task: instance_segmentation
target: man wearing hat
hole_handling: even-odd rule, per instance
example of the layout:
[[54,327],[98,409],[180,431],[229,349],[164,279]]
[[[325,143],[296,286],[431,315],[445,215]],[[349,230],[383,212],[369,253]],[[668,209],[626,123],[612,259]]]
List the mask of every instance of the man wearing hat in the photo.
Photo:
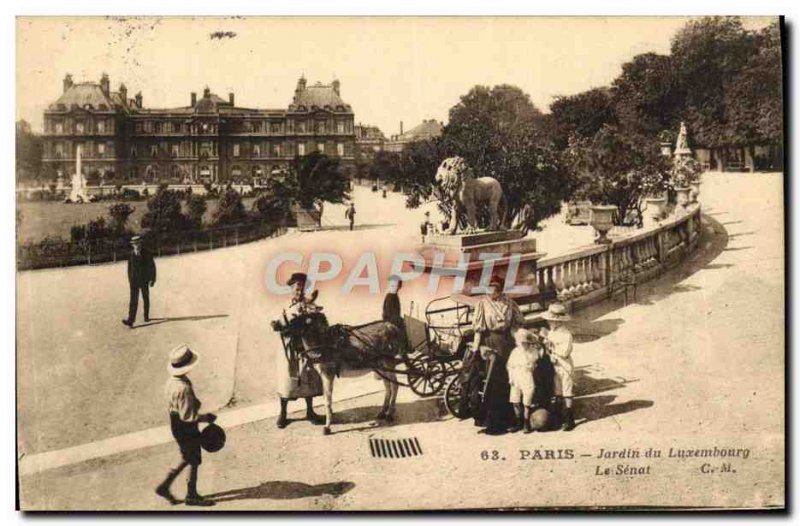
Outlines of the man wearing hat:
[[546,336],[546,344],[550,351],[550,355],[554,362],[555,376],[555,393],[563,402],[563,409],[562,430],[571,431],[575,426],[574,415],[572,407],[573,401],[573,380],[574,366],[572,357],[573,343],[573,335],[565,324],[572,319],[562,303],[553,303],[541,317],[548,322],[550,329]]
[[197,363],[199,356],[184,343],[172,349],[167,366],[170,377],[166,383],[165,390],[172,434],[179,447],[181,459],[156,489],[156,494],[176,505],[179,501],[171,494],[170,487],[179,474],[188,466],[186,505],[193,506],[213,506],[214,502],[199,495],[197,491],[198,473],[201,462],[201,438],[198,422],[215,422],[216,416],[210,413],[198,414],[201,403],[196,396],[191,382],[186,375]]
[[354,202],[351,202],[348,208],[345,213],[345,217],[349,222],[349,230],[354,230],[354,224],[356,212]]
[[[309,361],[297,349],[298,342],[286,341],[283,349],[279,351],[276,358],[277,390],[280,400],[280,414],[277,421],[277,427],[283,430],[288,424],[287,411],[288,401],[300,398],[305,398],[306,404],[306,418],[314,424],[320,424],[324,421],[313,409],[313,397],[322,395],[322,382],[320,376]],[[292,275],[286,284],[294,288],[294,294],[289,307],[283,311],[284,322],[304,314],[320,312],[323,308],[315,304],[317,292],[313,292],[310,297],[306,296],[305,291],[307,280],[307,275],[299,272]]]
[[127,319],[123,319],[122,323],[132,328],[136,317],[138,306],[138,299],[140,291],[143,299],[144,321],[149,323],[149,287],[155,285],[156,279],[156,267],[152,255],[142,245],[142,237],[138,235],[131,238],[132,249],[128,260],[127,271],[130,290],[129,311]]

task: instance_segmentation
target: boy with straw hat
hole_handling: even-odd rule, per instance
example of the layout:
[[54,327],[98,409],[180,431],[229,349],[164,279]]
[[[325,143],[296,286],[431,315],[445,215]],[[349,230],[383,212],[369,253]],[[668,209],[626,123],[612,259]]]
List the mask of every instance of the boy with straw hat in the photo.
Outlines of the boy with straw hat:
[[200,421],[211,423],[217,419],[212,413],[199,414],[200,402],[195,395],[192,384],[187,375],[197,363],[199,356],[185,344],[180,344],[170,352],[167,370],[170,375],[165,387],[172,434],[180,450],[181,460],[168,474],[155,490],[156,494],[164,498],[174,505],[180,502],[170,493],[170,487],[179,474],[188,466],[186,505],[193,506],[213,506],[214,502],[206,499],[197,493],[198,472],[201,461],[201,437],[198,426]]
[[573,336],[565,324],[572,319],[563,304],[553,303],[541,317],[548,322],[550,329],[546,336],[546,344],[550,352],[550,355],[554,362],[555,374],[555,395],[563,401],[563,409],[562,430],[571,431],[575,426],[574,415],[572,407],[573,399],[573,380],[574,366],[572,358]]

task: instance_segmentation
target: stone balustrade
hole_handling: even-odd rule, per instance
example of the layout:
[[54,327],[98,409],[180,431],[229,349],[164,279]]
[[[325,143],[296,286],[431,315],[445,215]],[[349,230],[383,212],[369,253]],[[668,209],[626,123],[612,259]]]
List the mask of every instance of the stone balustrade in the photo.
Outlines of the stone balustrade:
[[693,204],[655,225],[640,229],[622,237],[612,238],[611,244],[582,247],[565,254],[544,258],[538,261],[536,284],[539,292],[537,299],[542,307],[554,301],[563,302],[571,311],[608,298],[620,293],[627,293],[638,284],[650,280],[678,264],[697,248],[701,225],[700,217],[701,209],[699,204]]

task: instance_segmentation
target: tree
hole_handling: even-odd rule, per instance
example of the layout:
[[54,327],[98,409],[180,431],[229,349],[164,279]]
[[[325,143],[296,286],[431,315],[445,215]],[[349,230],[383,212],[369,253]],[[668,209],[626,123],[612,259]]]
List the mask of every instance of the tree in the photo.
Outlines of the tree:
[[571,189],[568,171],[563,169],[558,154],[536,127],[541,120],[541,113],[532,103],[528,95],[515,86],[502,85],[492,88],[477,86],[461,98],[460,102],[450,110],[449,123],[445,126],[438,151],[440,155],[461,155],[474,170],[477,176],[494,176],[502,184],[507,203],[507,221],[516,215],[525,203],[531,203],[534,209],[534,220],[537,221],[559,212],[562,200],[568,196]]
[[147,210],[141,220],[141,226],[160,233],[173,232],[185,228],[185,217],[182,213],[180,199],[176,192],[160,187],[152,198],[147,201]]
[[376,153],[373,160],[368,169],[368,175],[370,179],[385,182],[394,183],[398,181],[402,178],[400,167],[400,154],[393,152],[381,151]]
[[677,128],[680,121],[681,102],[671,57],[654,53],[646,53],[637,56],[622,66],[622,74],[613,81],[611,91],[611,100],[620,126],[632,132],[651,136],[655,136],[663,130]]
[[136,209],[125,203],[118,203],[113,205],[109,206],[108,211],[111,218],[110,225],[110,230],[116,235],[121,235],[125,233],[128,220],[130,216]]
[[[435,183],[435,175],[440,164],[448,155],[440,138],[434,138],[426,140],[409,143],[400,154],[398,158],[399,177],[394,182],[400,186],[407,197],[407,206],[415,207],[432,198],[441,199],[440,190]],[[447,218],[450,212],[444,205],[444,201],[440,201],[440,208]]]
[[291,164],[286,178],[286,182],[294,201],[304,208],[316,207],[321,211],[324,203],[342,203],[350,199],[349,190],[350,183],[348,178],[344,175],[337,159],[333,159],[318,151],[302,157],[296,157]]
[[201,195],[190,194],[187,200],[187,206],[188,210],[187,221],[192,228],[200,229],[203,224],[203,217],[207,210],[207,203],[205,197]]
[[562,149],[567,147],[570,137],[574,135],[580,138],[591,137],[605,124],[617,124],[617,118],[610,90],[606,88],[596,88],[575,95],[558,97],[550,106],[552,118],[550,133],[557,148]]
[[729,125],[726,119],[726,90],[744,68],[750,57],[756,50],[753,35],[744,29],[739,17],[705,17],[690,22],[679,31],[672,41],[671,53],[683,111],[683,118],[691,131],[696,142],[711,148],[739,143],[744,139],[728,132]]
[[669,179],[670,169],[669,160],[660,153],[657,143],[651,138],[624,131],[617,127],[606,125],[591,138],[580,138],[574,137],[565,153],[565,159],[573,171],[578,181],[577,196],[591,201],[596,204],[605,204],[617,206],[617,224],[624,222],[629,210],[637,210],[641,221],[641,201],[643,197],[660,193],[666,190]]
[[16,174],[17,182],[29,181],[38,178],[42,171],[43,140],[40,135],[33,133],[29,123],[25,120],[21,120],[16,122]]
[[213,223],[216,225],[231,225],[243,223],[247,218],[247,214],[244,207],[241,194],[232,188],[228,188],[222,195],[219,201],[218,206],[213,217]]
[[291,210],[290,206],[292,201],[290,189],[287,187],[283,178],[277,178],[273,177],[268,180],[266,187],[259,194],[253,203],[253,209],[263,221],[273,224],[283,224],[289,217]]

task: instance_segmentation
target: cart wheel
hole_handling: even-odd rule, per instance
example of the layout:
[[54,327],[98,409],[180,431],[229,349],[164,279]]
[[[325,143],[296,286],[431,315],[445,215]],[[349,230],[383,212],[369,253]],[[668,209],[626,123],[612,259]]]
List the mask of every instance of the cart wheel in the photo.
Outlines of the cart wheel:
[[451,377],[448,381],[444,393],[444,400],[445,406],[449,413],[457,418],[462,419],[466,417],[461,409],[462,406],[461,401],[463,393],[462,384],[459,374]]
[[446,373],[444,366],[439,362],[433,360],[429,357],[425,355],[409,359],[407,375],[409,386],[413,392],[420,396],[425,397],[434,395],[441,391],[445,383]]

